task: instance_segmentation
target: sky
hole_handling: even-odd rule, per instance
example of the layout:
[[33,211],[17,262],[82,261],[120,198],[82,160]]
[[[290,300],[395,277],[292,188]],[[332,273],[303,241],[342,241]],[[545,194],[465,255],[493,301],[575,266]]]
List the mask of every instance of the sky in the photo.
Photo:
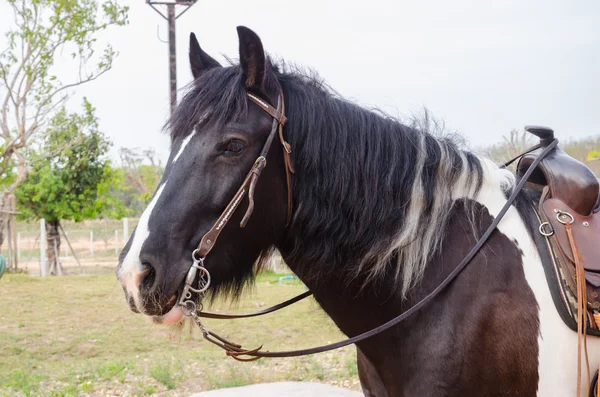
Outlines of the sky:
[[[426,108],[450,130],[461,133],[472,147],[482,147],[501,141],[503,136],[528,124],[551,126],[560,140],[600,135],[600,2],[596,0],[402,1],[307,0],[295,2],[279,0],[200,0],[177,21],[177,61],[180,95],[192,79],[187,56],[189,32],[195,32],[203,49],[220,61],[238,57],[237,25],[244,25],[254,30],[261,38],[266,51],[273,56],[315,70],[339,94],[367,107],[376,107],[401,118],[409,118]],[[120,2],[130,6],[129,23],[126,27],[115,27],[101,36],[99,43],[109,43],[120,53],[112,70],[98,80],[77,89],[68,105],[77,108],[83,95],[97,108],[101,130],[114,142],[113,156],[120,147],[156,150],[165,162],[169,152],[169,138],[160,131],[169,114],[168,69],[168,51],[166,22],[142,0]],[[4,32],[12,21],[5,2],[0,2],[0,31]]]

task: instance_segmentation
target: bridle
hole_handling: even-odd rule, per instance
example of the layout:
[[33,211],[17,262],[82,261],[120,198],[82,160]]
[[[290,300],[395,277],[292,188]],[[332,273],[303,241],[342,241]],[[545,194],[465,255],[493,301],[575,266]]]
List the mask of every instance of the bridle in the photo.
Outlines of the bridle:
[[[292,213],[292,193],[291,178],[294,171],[291,161],[291,145],[283,138],[283,127],[286,121],[283,91],[279,89],[276,109],[264,99],[252,93],[247,93],[247,98],[273,117],[271,130],[261,151],[240,187],[210,230],[204,234],[198,246],[192,253],[193,262],[186,277],[184,287],[178,302],[185,316],[192,317],[201,328],[206,339],[212,336],[224,342],[224,340],[206,329],[200,321],[200,317],[225,318],[234,318],[249,317],[268,313],[287,306],[310,295],[310,292],[302,294],[270,309],[250,315],[230,316],[202,312],[203,307],[201,301],[211,282],[210,274],[204,266],[204,260],[214,246],[215,242],[246,194],[248,194],[248,208],[240,223],[241,228],[245,227],[254,209],[254,193],[257,181],[267,164],[266,158],[273,141],[277,133],[282,146],[286,173],[287,195],[287,213],[285,226],[287,227],[291,221]],[[198,294],[198,304],[192,300],[193,294]],[[238,346],[225,341],[223,346]],[[193,287],[197,279],[197,287]]]
[[[202,298],[210,285],[210,274],[204,266],[204,260],[212,249],[219,235],[239,205],[243,197],[248,193],[249,205],[239,227],[244,228],[254,208],[254,190],[258,179],[266,165],[266,157],[277,132],[283,148],[288,193],[286,227],[290,223],[292,215],[292,194],[291,177],[294,172],[291,162],[291,148],[283,136],[283,126],[286,122],[283,92],[279,89],[277,109],[263,99],[251,93],[247,93],[247,98],[273,117],[271,131],[258,157],[238,190],[214,225],[202,238],[197,249],[192,252],[193,263],[186,277],[184,287],[178,303],[184,315],[192,318],[200,328],[205,339],[225,350],[227,355],[239,361],[252,361],[264,357],[292,357],[313,354],[336,349],[368,339],[398,324],[425,306],[438,295],[457,277],[484,245],[512,205],[539,163],[558,145],[556,138],[546,146],[532,163],[515,186],[505,204],[482,236],[455,269],[430,293],[410,308],[391,320],[373,329],[342,341],[322,346],[300,350],[277,352],[261,351],[262,345],[255,349],[246,350],[241,345],[230,342],[209,330],[201,323],[201,318],[230,319],[252,317],[270,313],[288,306],[311,295],[310,290],[273,307],[254,313],[242,315],[227,315],[203,312]],[[501,166],[503,168],[530,151],[541,147],[538,144]],[[193,294],[198,295],[198,304],[192,300]],[[197,287],[193,286],[197,281]]]
[[[241,228],[245,227],[254,209],[254,192],[257,181],[267,164],[266,158],[277,131],[279,131],[279,136],[283,149],[286,171],[287,188],[288,192],[286,227],[291,219],[292,204],[291,175],[294,171],[290,161],[291,147],[284,139],[282,130],[286,120],[284,109],[283,95],[280,89],[278,97],[278,103],[277,108],[272,107],[267,101],[251,93],[247,93],[248,98],[266,112],[273,118],[270,133],[261,151],[240,187],[210,230],[204,234],[198,246],[192,253],[193,264],[187,274],[183,291],[178,302],[185,314],[189,316],[199,310],[191,299],[193,293],[200,295],[200,299],[210,284],[210,275],[204,266],[204,260],[212,249],[220,234],[229,221],[245,195],[248,194],[249,203],[245,214],[240,223]],[[199,276],[198,287],[194,289],[193,284]]]

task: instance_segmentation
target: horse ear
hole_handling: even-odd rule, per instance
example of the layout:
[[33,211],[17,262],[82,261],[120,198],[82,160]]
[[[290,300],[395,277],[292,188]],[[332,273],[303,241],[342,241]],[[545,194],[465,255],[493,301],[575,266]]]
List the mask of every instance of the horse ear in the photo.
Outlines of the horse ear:
[[240,65],[242,70],[245,86],[248,90],[257,91],[262,91],[266,72],[266,59],[262,43],[258,35],[251,30],[243,26],[238,26],[237,30],[239,38],[239,49]]
[[202,50],[196,37],[194,33],[190,33],[190,38],[189,57],[192,74],[195,80],[203,71],[213,68],[222,66],[219,63]]

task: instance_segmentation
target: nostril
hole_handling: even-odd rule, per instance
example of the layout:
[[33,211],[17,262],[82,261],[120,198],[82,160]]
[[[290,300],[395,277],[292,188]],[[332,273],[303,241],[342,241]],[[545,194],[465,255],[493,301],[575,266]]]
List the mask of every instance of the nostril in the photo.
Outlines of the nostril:
[[156,272],[154,268],[148,262],[144,262],[143,265],[147,270],[146,274],[142,279],[140,287],[140,290],[146,292],[150,291],[154,285],[156,280]]

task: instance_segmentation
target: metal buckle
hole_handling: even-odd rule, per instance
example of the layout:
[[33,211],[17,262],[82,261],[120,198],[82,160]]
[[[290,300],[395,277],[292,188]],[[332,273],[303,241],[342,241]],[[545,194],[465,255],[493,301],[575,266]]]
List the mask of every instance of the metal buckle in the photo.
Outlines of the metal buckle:
[[266,160],[265,156],[260,155],[256,160],[255,159],[254,166],[260,165],[259,164],[259,162],[264,162],[264,163],[263,167],[266,166]]
[[286,141],[282,141],[282,145],[283,145],[285,151],[289,154],[291,154],[291,145]]
[[[539,227],[539,232],[544,236],[552,236],[554,233],[554,231],[551,224],[548,222],[543,222]],[[549,227],[549,231],[547,233],[545,230],[545,226],[547,226]]]

